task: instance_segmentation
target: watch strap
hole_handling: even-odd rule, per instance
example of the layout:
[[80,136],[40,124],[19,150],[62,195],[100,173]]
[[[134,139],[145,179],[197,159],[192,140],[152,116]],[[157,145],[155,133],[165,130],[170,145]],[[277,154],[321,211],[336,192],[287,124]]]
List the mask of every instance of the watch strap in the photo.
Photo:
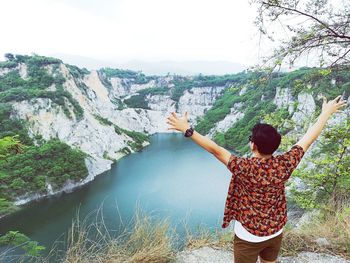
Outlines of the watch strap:
[[189,137],[193,135],[194,130],[193,127],[189,127],[191,128],[187,129],[184,135],[185,137]]

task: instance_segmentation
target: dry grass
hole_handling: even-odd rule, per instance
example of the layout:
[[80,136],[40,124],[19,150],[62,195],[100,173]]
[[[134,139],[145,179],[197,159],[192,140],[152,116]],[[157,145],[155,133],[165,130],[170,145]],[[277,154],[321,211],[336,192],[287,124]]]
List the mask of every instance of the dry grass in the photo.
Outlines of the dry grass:
[[[348,259],[350,259],[350,208],[343,207],[340,211],[325,211],[319,216],[315,218],[309,223],[301,227],[299,230],[295,229],[284,231],[284,236],[282,244],[282,255],[294,255],[301,251],[325,252],[330,254],[339,255]],[[329,242],[329,244],[321,245],[317,244],[316,239],[319,238],[326,238]]]
[[221,228],[215,228],[213,232],[207,227],[200,225],[194,234],[190,229],[187,223],[184,224],[186,230],[185,247],[190,250],[197,249],[203,247],[222,248],[220,249],[232,250],[233,246],[233,241],[234,233],[228,230],[224,230]]
[[[136,263],[167,263],[174,262],[178,251],[175,244],[179,238],[177,233],[175,227],[170,227],[169,218],[161,219],[155,219],[149,213],[145,214],[137,207],[132,221],[134,222],[132,226],[122,226],[123,231],[117,231],[120,233],[117,238],[111,237],[107,230],[102,215],[100,220],[95,221],[99,223],[90,224],[85,223],[89,220],[79,220],[79,215],[72,225],[67,242],[67,250],[64,254],[64,258],[59,262],[66,263]],[[233,233],[221,229],[210,232],[207,227],[200,227],[196,233],[191,232],[188,226],[188,222],[184,220],[183,224],[186,234],[184,238],[186,249],[193,249],[205,246],[215,247],[219,248],[232,249],[233,241]],[[45,262],[50,262],[49,258],[55,256],[57,259],[57,252],[54,248]]]
[[[72,225],[67,242],[67,250],[63,252],[54,247],[48,257],[34,262],[53,262],[53,258],[59,258],[58,262],[67,263],[151,263],[170,263],[175,261],[177,252],[175,244],[178,240],[178,236],[174,227],[170,227],[169,219],[155,219],[149,214],[144,214],[138,207],[134,213],[133,224],[128,226],[121,225],[122,229],[118,231],[118,237],[112,237],[103,220],[102,212],[99,220],[92,224],[90,219],[80,220],[78,215]],[[281,256],[295,255],[301,251],[324,252],[350,259],[350,208],[345,208],[340,212],[324,212],[321,217],[314,218],[312,222],[299,229],[285,229],[282,243]],[[218,228],[212,231],[207,226],[201,226],[193,233],[188,226],[188,222],[184,222],[185,236],[183,237],[185,242],[184,247],[189,250],[205,247],[219,248],[233,251],[233,230]],[[320,246],[315,240],[321,237],[326,238],[330,244]]]
[[[334,255],[338,255],[348,259],[350,259],[350,207],[342,206],[340,211],[324,211],[321,215],[323,216],[316,217],[308,224],[299,229],[292,229],[284,228],[281,252],[281,256],[296,256],[300,251],[323,252]],[[226,230],[216,228],[215,233],[210,232],[208,228],[201,227],[196,235],[195,235],[188,230],[186,247],[191,250],[207,246],[215,248],[220,248],[232,251],[234,234]],[[316,241],[317,238],[325,238],[329,241],[329,245],[319,245]]]
[[175,258],[176,254],[173,247],[176,235],[175,233],[169,234],[171,230],[169,226],[168,218],[161,220],[154,220],[152,216],[143,214],[141,210],[137,209],[135,213],[134,224],[130,227],[125,227],[121,234],[116,238],[111,237],[107,230],[103,220],[93,224],[88,225],[77,220],[73,222],[68,241],[68,248],[62,261],[64,263],[86,263],[90,262],[103,263],[150,263],[148,262],[161,263],[172,262]]
[[[175,228],[170,226],[168,218],[154,220],[150,214],[144,214],[138,207],[134,214],[134,224],[130,227],[124,226],[124,230],[115,238],[111,237],[107,230],[103,220],[97,223],[87,225],[85,221],[75,220],[72,225],[69,235],[66,253],[62,262],[67,263],[88,263],[86,262],[106,263],[165,263],[174,261],[178,252],[175,248],[175,244],[179,238]],[[221,229],[217,229],[213,232],[206,227],[200,227],[196,233],[191,232],[188,226],[188,221],[183,223],[186,234],[184,238],[186,249],[192,249],[207,246],[232,250],[233,240],[233,233]]]
[[109,245],[107,253],[109,255],[108,263],[133,262],[142,262],[146,263],[151,262],[159,263],[164,262],[170,262],[174,259],[176,255],[173,249],[173,237],[176,234],[168,235],[169,227],[168,219],[162,220],[164,221],[154,223],[149,216],[141,216],[138,212],[136,215],[136,222],[130,234],[125,242],[121,244],[116,242],[113,242]]

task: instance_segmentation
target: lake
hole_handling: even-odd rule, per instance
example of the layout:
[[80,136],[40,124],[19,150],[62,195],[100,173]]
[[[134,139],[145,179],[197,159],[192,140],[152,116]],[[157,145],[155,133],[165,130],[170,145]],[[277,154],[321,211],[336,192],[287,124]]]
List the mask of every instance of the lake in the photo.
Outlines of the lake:
[[10,230],[18,230],[49,249],[55,241],[64,241],[73,219],[77,217],[77,213],[79,210],[79,217],[88,220],[96,220],[96,213],[99,208],[107,227],[112,233],[122,224],[131,220],[137,206],[143,211],[161,219],[168,217],[172,226],[176,226],[178,233],[184,234],[183,223],[185,219],[190,229],[194,231],[201,225],[212,229],[221,228],[225,202],[231,174],[229,170],[211,154],[196,144],[189,138],[185,138],[182,133],[160,133],[151,136],[151,144],[139,152],[128,155],[117,161],[110,170],[96,177],[95,180],[71,193],[44,199],[24,206],[20,211],[5,218],[0,221],[0,229],[2,234]]

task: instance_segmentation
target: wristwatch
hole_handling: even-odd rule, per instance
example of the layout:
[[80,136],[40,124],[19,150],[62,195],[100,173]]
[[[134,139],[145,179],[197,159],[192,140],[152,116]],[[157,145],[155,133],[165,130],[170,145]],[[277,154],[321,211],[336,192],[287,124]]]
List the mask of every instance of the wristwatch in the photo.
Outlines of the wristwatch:
[[189,137],[193,135],[194,130],[191,126],[189,129],[187,129],[184,135],[185,137]]

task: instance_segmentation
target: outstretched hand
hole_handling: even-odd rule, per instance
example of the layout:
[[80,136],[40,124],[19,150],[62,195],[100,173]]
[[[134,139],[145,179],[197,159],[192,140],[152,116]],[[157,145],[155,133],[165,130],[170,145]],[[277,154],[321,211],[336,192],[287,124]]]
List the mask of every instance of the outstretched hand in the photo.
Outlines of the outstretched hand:
[[182,118],[179,118],[176,114],[175,112],[172,112],[170,116],[166,119],[168,119],[167,123],[171,125],[173,127],[169,127],[168,130],[177,130],[183,132],[185,132],[190,126],[188,122],[188,112],[186,111]]
[[341,94],[334,99],[327,102],[326,98],[324,97],[323,96],[322,112],[325,112],[329,114],[330,115],[336,112],[340,112],[341,110],[340,108],[345,106],[347,102],[346,100],[342,100],[341,98]]

